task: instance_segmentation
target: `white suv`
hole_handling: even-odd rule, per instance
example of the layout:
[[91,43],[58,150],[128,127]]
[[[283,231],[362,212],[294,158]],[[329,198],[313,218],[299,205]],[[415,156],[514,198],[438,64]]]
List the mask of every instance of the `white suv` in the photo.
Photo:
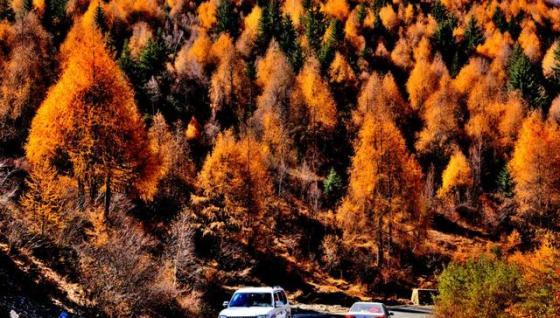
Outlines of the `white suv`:
[[224,302],[225,309],[220,312],[219,318],[291,318],[291,308],[284,290],[279,287],[249,287],[243,288],[236,291],[229,302]]

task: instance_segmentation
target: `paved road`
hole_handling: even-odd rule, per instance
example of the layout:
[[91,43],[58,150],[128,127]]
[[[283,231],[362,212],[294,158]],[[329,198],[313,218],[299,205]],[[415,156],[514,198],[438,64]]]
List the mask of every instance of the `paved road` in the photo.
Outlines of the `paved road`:
[[397,307],[390,307],[389,310],[395,313],[394,318],[429,318],[433,317],[432,314],[432,309],[428,307],[401,306]]
[[[427,307],[401,306],[396,306],[394,307],[389,307],[389,310],[393,312],[394,314],[393,318],[429,318],[433,317],[431,308]],[[345,315],[340,315],[326,314],[314,312],[302,312],[300,313],[294,313],[293,318],[340,318]]]

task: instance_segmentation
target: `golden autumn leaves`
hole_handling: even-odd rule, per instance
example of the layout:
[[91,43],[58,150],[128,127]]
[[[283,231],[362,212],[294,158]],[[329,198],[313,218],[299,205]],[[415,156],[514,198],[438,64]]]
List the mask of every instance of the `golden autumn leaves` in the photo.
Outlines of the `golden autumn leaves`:
[[[106,51],[103,36],[91,25],[83,21],[74,26],[62,51],[65,56],[64,70],[58,82],[51,88],[33,120],[25,154],[33,167],[33,173],[56,171],[59,178],[72,180],[71,184],[78,189],[78,195],[83,196],[85,191],[95,193],[103,187],[109,201],[111,191],[115,191],[138,194],[141,198],[150,199],[155,194],[158,181],[163,175],[161,160],[152,141],[148,136],[145,125],[135,104],[133,91],[118,66]],[[105,202],[107,210],[109,202]]]
[[[412,70],[405,85],[410,103],[404,99],[392,74],[365,73],[358,76],[367,80],[358,98],[356,111],[351,114],[355,129],[360,131],[351,170],[371,173],[367,187],[357,172],[351,173],[349,193],[345,202],[352,200],[391,206],[396,202],[411,202],[409,189],[395,188],[392,193],[379,193],[377,177],[408,180],[415,185],[422,177],[399,132],[404,118],[415,111],[424,124],[413,147],[421,154],[441,152],[450,160],[444,173],[441,195],[449,193],[451,188],[470,184],[465,155],[455,147],[461,127],[458,116],[460,100],[464,100],[470,116],[464,127],[466,136],[477,141],[482,140],[493,148],[512,148],[518,126],[526,114],[525,106],[515,94],[505,94],[499,90],[505,78],[502,54],[503,45],[511,42],[507,35],[493,35],[476,50],[483,56],[494,57],[494,61],[488,62],[479,58],[473,59],[452,79],[445,64],[430,45],[428,38],[436,23],[428,18],[421,18],[406,31],[411,43],[398,40],[389,58],[405,70]],[[154,195],[159,178],[164,174],[165,166],[138,113],[131,88],[104,48],[102,36],[93,29],[92,10],[88,10],[81,24],[77,24],[62,47],[63,75],[49,93],[34,121],[26,151],[31,164],[58,171],[60,178],[69,178],[81,191],[111,186],[120,191],[132,191],[147,199]],[[310,126],[312,130],[334,132],[339,119],[337,107],[326,77],[336,84],[349,83],[356,84],[357,77],[346,56],[337,50],[327,74],[322,74],[316,58],[309,57],[300,71],[295,75],[280,49],[273,43],[265,56],[256,61],[256,84],[262,93],[255,98],[257,109],[254,115],[259,138],[252,136],[238,138],[229,133],[219,134],[216,145],[201,173],[200,183],[209,194],[226,193],[228,203],[248,201],[233,194],[248,185],[267,192],[268,186],[263,186],[267,169],[285,166],[286,162],[295,161],[285,124],[286,117],[292,116]],[[254,98],[248,88],[243,56],[256,37],[262,9],[255,6],[244,19],[244,31],[236,42],[227,32],[216,35],[214,42],[208,32],[216,23],[216,1],[207,1],[198,6],[199,28],[193,44],[182,46],[174,65],[178,75],[199,72],[210,64],[214,71],[210,79],[210,99],[213,115],[228,107],[240,118],[246,115],[242,107]],[[351,11],[346,1],[331,0],[324,3],[321,10],[328,15],[345,21],[345,39],[356,48],[366,45],[359,29],[374,22],[369,11],[360,23],[357,6]],[[414,16],[414,8],[408,5],[396,11],[390,6],[381,7],[379,14],[380,22],[390,31]],[[233,176],[227,189],[217,184],[227,179],[219,169],[231,170],[244,163],[243,145],[252,145],[247,151],[256,162],[254,169],[263,169],[255,175]],[[537,59],[539,50],[530,47],[534,25],[522,34],[520,41],[527,54]],[[147,27],[144,23],[134,26],[132,42],[141,46]],[[300,1],[290,1],[283,4],[287,13],[295,18],[302,10]],[[389,158],[396,158],[398,165],[409,167],[411,171],[390,170],[377,174],[375,169],[394,164]],[[225,153],[238,159],[233,165],[220,159]],[[379,130],[387,131],[387,140],[374,137]],[[374,162],[367,165],[360,158],[364,153]],[[189,138],[200,134],[200,127]],[[266,197],[256,192],[254,197]],[[415,207],[408,212],[417,213]]]
[[420,197],[422,181],[422,172],[418,163],[407,151],[404,139],[395,124],[385,115],[368,111],[365,115],[359,132],[351,167],[348,193],[342,203],[338,217],[348,234],[354,235],[367,241],[372,240],[373,228],[377,247],[377,262],[379,266],[383,266],[385,240],[394,241],[392,230],[400,232],[408,230],[421,222],[421,208],[422,202]]

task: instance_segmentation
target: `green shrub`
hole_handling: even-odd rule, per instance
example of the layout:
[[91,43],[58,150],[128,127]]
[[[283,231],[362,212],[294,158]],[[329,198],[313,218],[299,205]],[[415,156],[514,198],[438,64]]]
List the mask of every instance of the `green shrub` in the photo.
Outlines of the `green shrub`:
[[439,294],[436,298],[436,317],[451,317],[455,318],[478,317],[491,318],[512,317],[505,311],[516,302],[520,289],[520,274],[516,266],[507,263],[503,261],[484,257],[468,261],[464,264],[450,264],[442,273],[439,278]]

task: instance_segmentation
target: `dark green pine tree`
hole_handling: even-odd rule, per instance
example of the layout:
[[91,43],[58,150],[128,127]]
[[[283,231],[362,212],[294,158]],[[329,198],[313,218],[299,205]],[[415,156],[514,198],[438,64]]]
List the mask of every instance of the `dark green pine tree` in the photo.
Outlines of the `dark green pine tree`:
[[342,188],[342,180],[341,178],[337,173],[334,168],[331,168],[328,175],[325,180],[324,183],[324,190],[325,194],[329,195],[336,191],[340,191]]
[[53,39],[55,46],[62,42],[65,37],[67,32],[71,25],[71,19],[67,16],[66,11],[68,0],[45,0],[44,7],[44,12],[42,16],[42,22],[46,30],[47,30],[53,35]]
[[282,18],[280,11],[279,1],[273,0],[266,3],[263,7],[261,17],[259,21],[258,32],[257,36],[256,45],[257,54],[260,55],[264,53],[268,47],[270,41],[274,36],[278,37],[281,28]]
[[328,175],[323,183],[323,190],[329,204],[334,204],[341,197],[342,191],[343,186],[342,179],[335,170],[334,168],[331,168]]
[[291,65],[295,72],[299,71],[299,70],[303,64],[303,54],[302,49],[298,41],[297,33],[293,25],[291,18],[286,14],[282,19],[280,30],[280,34],[278,35],[277,39],[282,50],[286,54]]
[[237,37],[239,30],[239,19],[238,15],[235,11],[235,8],[231,0],[222,0],[218,6],[216,16],[217,20],[217,24],[216,28],[218,33],[226,32],[230,34],[233,38]]
[[469,55],[476,47],[484,42],[484,35],[482,30],[477,24],[477,22],[475,18],[471,16],[465,30],[464,37],[465,48]]
[[503,33],[507,31],[508,29],[508,23],[505,15],[501,8],[497,6],[493,14],[492,19],[493,22],[498,29]]
[[453,34],[453,30],[455,26],[452,19],[446,19],[438,23],[436,31],[432,37],[431,41],[433,45],[441,54],[448,67],[452,66],[451,65],[457,49]]
[[521,32],[521,28],[520,24],[523,19],[525,14],[522,10],[515,18],[512,18],[509,22],[507,27],[509,32],[513,39],[517,39],[519,36]]
[[530,59],[525,54],[520,46],[516,45],[508,61],[507,69],[508,73],[508,89],[512,91],[515,90],[519,90],[522,96],[533,108],[542,107],[547,103],[547,95],[544,88],[540,83],[538,74],[537,67],[531,63]]
[[298,42],[298,36],[291,19],[288,15],[282,15],[280,11],[280,5],[277,0],[273,0],[264,4],[261,17],[259,21],[258,31],[255,49],[257,55],[262,55],[267,49],[272,38],[275,38],[283,52],[285,53],[295,71],[299,70],[303,63],[303,55],[301,47]]
[[509,198],[513,197],[514,193],[514,187],[513,180],[509,172],[509,170],[506,165],[500,172],[498,176],[497,181],[498,191],[504,195],[504,196]]
[[331,20],[329,28],[327,30],[326,39],[323,43],[317,55],[322,69],[323,71],[328,68],[334,57],[335,51],[344,38],[342,23],[338,20],[335,19]]
[[108,26],[105,14],[101,5],[99,1],[95,11],[94,20],[97,27],[102,33],[106,33],[108,30]]
[[438,23],[442,23],[443,21],[447,19],[448,12],[444,5],[439,0],[435,2],[433,7],[432,8],[431,13],[434,18]]
[[140,69],[138,63],[132,55],[128,44],[128,40],[125,40],[122,52],[117,62],[122,71],[126,74],[129,80],[133,85],[136,89],[140,79]]
[[317,53],[321,49],[322,41],[322,37],[325,31],[326,27],[325,18],[318,5],[312,5],[308,9],[307,7],[305,14],[302,18],[304,29],[304,33],[306,37],[308,42],[313,50]]
[[138,57],[138,64],[140,72],[140,79],[142,84],[145,84],[152,76],[156,76],[162,71],[163,71],[167,53],[167,50],[165,44],[162,39],[161,34],[161,30],[158,30],[157,34],[154,38],[150,38],[144,48],[140,53]]

